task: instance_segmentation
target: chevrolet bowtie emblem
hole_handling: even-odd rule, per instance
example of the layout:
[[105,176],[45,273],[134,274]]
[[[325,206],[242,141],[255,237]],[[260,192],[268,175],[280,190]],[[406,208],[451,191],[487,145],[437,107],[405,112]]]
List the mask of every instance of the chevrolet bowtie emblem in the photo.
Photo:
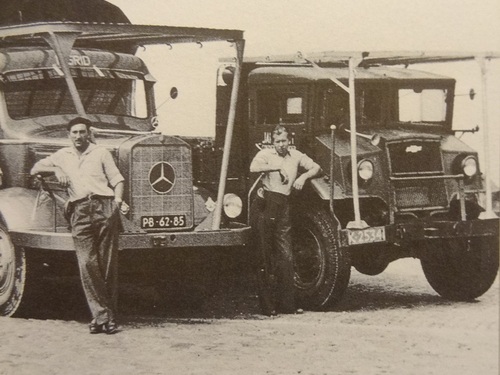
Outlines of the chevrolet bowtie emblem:
[[149,181],[151,186],[154,191],[160,194],[165,194],[172,190],[175,183],[175,172],[173,168],[170,163],[164,162],[159,162],[152,166],[149,172]]
[[414,145],[410,145],[412,146],[408,146],[405,151],[407,152],[405,153],[416,153],[422,151],[422,146]]

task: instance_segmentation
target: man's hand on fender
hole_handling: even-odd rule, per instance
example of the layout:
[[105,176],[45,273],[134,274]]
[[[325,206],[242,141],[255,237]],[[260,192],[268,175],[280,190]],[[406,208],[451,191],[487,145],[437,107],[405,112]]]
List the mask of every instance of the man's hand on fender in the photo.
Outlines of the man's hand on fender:
[[115,201],[120,212],[124,215],[125,215],[128,213],[130,208],[128,204],[125,202],[119,199],[115,199]]
[[55,175],[57,179],[62,187],[68,187],[70,183],[70,179],[69,178],[61,169],[57,168],[56,168],[54,172]]
[[129,212],[130,208],[128,204],[126,202],[122,202],[120,206],[119,205],[120,212],[124,215],[125,215]]

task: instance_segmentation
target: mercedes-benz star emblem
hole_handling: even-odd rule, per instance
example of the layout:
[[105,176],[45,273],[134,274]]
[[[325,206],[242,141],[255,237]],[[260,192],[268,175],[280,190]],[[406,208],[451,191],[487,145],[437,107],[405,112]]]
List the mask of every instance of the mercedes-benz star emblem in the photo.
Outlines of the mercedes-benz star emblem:
[[164,162],[159,162],[152,166],[149,172],[149,180],[150,184],[154,191],[160,194],[165,194],[169,192],[173,187],[175,183],[175,172],[173,168],[170,163]]

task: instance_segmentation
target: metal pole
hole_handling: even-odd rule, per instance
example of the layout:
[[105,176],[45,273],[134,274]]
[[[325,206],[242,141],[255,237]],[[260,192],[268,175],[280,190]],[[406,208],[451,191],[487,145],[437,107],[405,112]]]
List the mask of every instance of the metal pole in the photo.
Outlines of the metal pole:
[[334,202],[333,204],[334,198],[334,173],[335,151],[335,133],[336,127],[335,125],[331,125],[330,130],[331,128],[331,135],[332,145],[331,149],[330,166],[330,210],[332,214],[333,216],[334,214]]
[[244,46],[244,40],[235,41],[236,55],[236,66],[231,94],[229,114],[227,124],[224,147],[218,190],[217,200],[212,223],[212,230],[216,230],[220,229],[223,201],[225,191],[229,162],[236,111],[237,100],[242,67]]
[[484,219],[497,217],[492,208],[492,192],[489,173],[490,169],[489,155],[489,130],[488,115],[487,80],[487,72],[488,70],[487,61],[484,56],[476,58],[481,68],[482,92],[482,122],[484,159],[484,166],[483,170],[485,178],[486,202],[485,212],[480,214],[480,218]]
[[70,32],[57,34],[50,32],[42,35],[45,40],[55,52],[60,64],[62,71],[76,110],[80,116],[85,116],[85,110],[69,68],[68,61],[74,42],[80,33]]
[[347,228],[361,229],[367,227],[367,224],[361,220],[359,202],[359,188],[358,183],[357,160],[356,112],[355,103],[355,60],[352,56],[349,60],[349,90],[350,112],[350,134],[351,156],[352,191],[353,199],[354,221],[347,224]]

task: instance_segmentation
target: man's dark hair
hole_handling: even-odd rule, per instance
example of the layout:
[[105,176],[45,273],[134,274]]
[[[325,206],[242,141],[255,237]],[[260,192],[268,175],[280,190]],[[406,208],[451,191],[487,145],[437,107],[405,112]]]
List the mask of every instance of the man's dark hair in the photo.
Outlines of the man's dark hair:
[[287,139],[289,136],[289,132],[287,128],[282,125],[277,125],[273,130],[272,135],[273,133],[273,138],[276,135],[281,135],[279,134],[286,133],[287,135]]
[[77,117],[68,122],[67,129],[69,132],[73,126],[77,124],[84,124],[86,127],[88,131],[90,131],[90,127],[93,125],[91,121],[89,119],[82,117]]

